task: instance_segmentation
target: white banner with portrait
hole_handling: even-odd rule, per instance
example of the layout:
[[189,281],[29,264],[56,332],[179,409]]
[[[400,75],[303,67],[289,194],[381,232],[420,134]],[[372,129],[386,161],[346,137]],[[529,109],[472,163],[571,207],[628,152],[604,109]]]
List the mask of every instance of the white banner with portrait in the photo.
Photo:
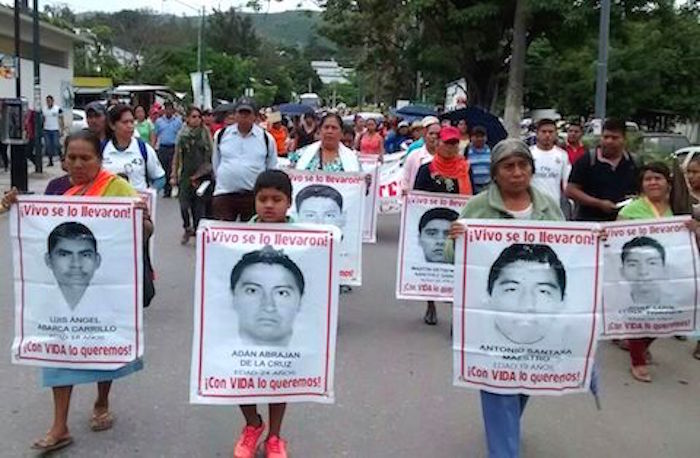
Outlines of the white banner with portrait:
[[610,223],[605,225],[607,237],[604,246],[603,332],[602,339],[667,336],[693,333],[698,324],[698,247],[694,236],[685,225],[691,216],[650,220],[633,220]]
[[197,243],[190,401],[197,404],[245,404],[307,401],[331,404],[334,400],[333,383],[339,285],[338,272],[340,232],[335,226],[324,225],[276,224],[248,224],[202,220],[197,233]]
[[602,270],[597,225],[589,223],[563,223],[532,221],[484,220],[463,220],[469,225],[465,236],[459,238],[456,246],[453,350],[454,384],[501,394],[557,395],[584,391],[589,389],[598,333]]
[[[148,187],[146,190],[137,191],[138,193],[144,200],[148,209],[153,226],[157,228],[157,190]],[[148,241],[149,256],[152,265],[155,269],[155,242],[156,232],[154,231]]]
[[78,369],[114,370],[143,356],[142,290],[143,286],[142,235],[142,211],[135,208],[134,199],[50,196],[20,196],[18,204],[13,206],[10,219],[10,234],[13,248],[15,299],[15,336],[12,347],[12,361],[17,364]]
[[364,215],[364,206],[366,186],[366,176],[363,172],[347,173],[339,173],[287,170],[293,186],[293,203],[289,213],[296,223],[330,224],[340,228],[342,238],[339,247],[340,284],[359,286],[362,282],[362,234]]
[[453,301],[454,275],[454,265],[445,258],[445,246],[448,239],[450,225],[457,219],[461,210],[468,200],[468,196],[413,191],[404,196],[400,232],[397,264],[396,299],[447,301]]
[[359,158],[363,172],[369,176],[368,185],[365,194],[363,228],[363,243],[376,243],[377,239],[377,222],[378,210],[377,206],[378,198],[378,174],[380,164],[376,156],[361,155]]

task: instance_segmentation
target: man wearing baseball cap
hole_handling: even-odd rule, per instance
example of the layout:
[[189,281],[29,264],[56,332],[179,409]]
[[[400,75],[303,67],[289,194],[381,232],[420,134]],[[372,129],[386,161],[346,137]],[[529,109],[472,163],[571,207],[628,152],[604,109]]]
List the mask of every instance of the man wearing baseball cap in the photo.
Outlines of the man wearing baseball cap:
[[393,153],[401,150],[401,144],[409,138],[409,123],[406,121],[402,121],[398,123],[396,130],[393,130],[388,134],[384,143],[384,148],[386,153]]
[[254,185],[258,175],[263,171],[277,168],[277,151],[275,138],[255,123],[257,110],[256,102],[249,98],[240,98],[235,107],[235,123],[220,130],[215,137],[212,158],[212,165],[216,178],[216,184],[213,195],[212,206],[212,216],[216,219],[230,221],[247,221],[255,214]]
[[[416,177],[420,166],[431,161],[437,147],[439,138],[440,126],[438,118],[431,116],[427,116],[422,120],[423,137],[419,140],[412,143],[407,152],[408,157],[405,161],[403,169],[402,190],[404,194],[413,189]],[[421,142],[418,147],[413,146]]]
[[99,137],[102,142],[106,139],[107,113],[106,107],[98,101],[93,101],[88,104],[85,109],[87,119],[88,129]]

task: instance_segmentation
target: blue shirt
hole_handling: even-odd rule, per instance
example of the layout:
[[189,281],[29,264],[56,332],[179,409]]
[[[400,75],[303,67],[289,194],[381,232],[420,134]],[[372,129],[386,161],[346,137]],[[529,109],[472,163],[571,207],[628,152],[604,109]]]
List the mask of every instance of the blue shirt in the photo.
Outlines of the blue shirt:
[[408,148],[406,153],[410,153],[416,150],[421,147],[425,144],[425,140],[422,136],[421,138],[416,141],[414,141]]
[[168,119],[167,116],[163,115],[156,120],[155,127],[156,135],[157,135],[160,146],[175,146],[177,136],[182,126],[182,120],[177,116],[173,116]]
[[484,145],[482,149],[477,149],[470,145],[468,148],[468,160],[470,164],[470,172],[472,177],[472,181],[474,194],[481,192],[491,181],[490,173],[491,157],[491,151],[488,145]]

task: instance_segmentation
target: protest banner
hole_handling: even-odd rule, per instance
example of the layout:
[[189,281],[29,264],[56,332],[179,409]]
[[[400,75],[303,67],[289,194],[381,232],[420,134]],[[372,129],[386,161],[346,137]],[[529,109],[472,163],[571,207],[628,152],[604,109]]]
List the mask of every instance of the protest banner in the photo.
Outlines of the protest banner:
[[588,390],[590,384],[600,320],[601,280],[602,271],[598,231],[599,225],[591,223],[490,220],[463,220],[469,225],[465,236],[458,239],[456,246],[453,350],[454,384],[501,394],[558,395]]
[[329,403],[334,401],[333,382],[339,285],[338,272],[340,232],[335,226],[291,224],[248,224],[201,220],[197,236],[194,328],[190,385],[190,402],[198,404],[243,404],[307,401]]
[[401,182],[403,174],[403,169],[401,161],[397,159],[393,161],[385,161],[379,168],[379,180],[378,197],[379,201],[378,212],[381,214],[396,214],[401,211],[402,195],[402,189]]
[[296,223],[330,224],[339,228],[342,235],[339,250],[340,283],[344,285],[362,285],[362,235],[366,181],[365,174],[361,172],[349,173],[337,173],[288,170],[288,174],[293,184],[293,202],[290,214]]
[[697,246],[695,238],[685,225],[690,216],[648,220],[620,221],[605,225],[607,238],[604,244],[603,305],[602,312],[603,330],[601,339],[668,336],[693,333],[698,324],[698,273]]
[[[137,191],[144,200],[150,215],[154,227],[158,227],[157,224],[157,190],[150,188],[145,189],[147,190]],[[154,231],[148,241],[149,257],[152,265],[155,266],[155,242],[156,232]]]
[[143,356],[142,293],[142,211],[135,209],[134,199],[50,196],[20,196],[18,204],[11,207],[10,232],[13,247],[15,299],[15,336],[12,347],[12,361],[17,364],[78,369],[117,369]]
[[444,252],[451,223],[457,219],[461,210],[468,200],[468,196],[413,191],[404,196],[400,232],[397,265],[396,299],[420,300],[453,301],[454,265],[445,259]]
[[378,177],[379,162],[376,156],[370,156],[364,155],[359,157],[363,172],[369,175],[369,184],[366,190],[366,194],[364,206],[363,233],[363,243],[376,243],[377,239],[376,233],[377,227],[377,213]]

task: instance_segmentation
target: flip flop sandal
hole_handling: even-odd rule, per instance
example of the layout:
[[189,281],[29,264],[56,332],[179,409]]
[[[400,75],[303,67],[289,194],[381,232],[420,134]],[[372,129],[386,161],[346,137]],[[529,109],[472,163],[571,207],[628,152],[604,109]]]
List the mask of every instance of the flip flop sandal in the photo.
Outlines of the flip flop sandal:
[[652,381],[651,377],[649,373],[643,369],[635,367],[631,367],[630,370],[632,375],[635,380],[646,383],[651,383]]
[[94,414],[90,420],[89,424],[92,431],[96,432],[108,430],[112,428],[114,420],[114,418],[111,412],[107,411],[100,414]]
[[34,450],[38,450],[43,454],[55,451],[61,449],[65,448],[73,443],[73,439],[70,435],[62,438],[56,438],[48,434],[43,438],[37,441],[30,447]]

